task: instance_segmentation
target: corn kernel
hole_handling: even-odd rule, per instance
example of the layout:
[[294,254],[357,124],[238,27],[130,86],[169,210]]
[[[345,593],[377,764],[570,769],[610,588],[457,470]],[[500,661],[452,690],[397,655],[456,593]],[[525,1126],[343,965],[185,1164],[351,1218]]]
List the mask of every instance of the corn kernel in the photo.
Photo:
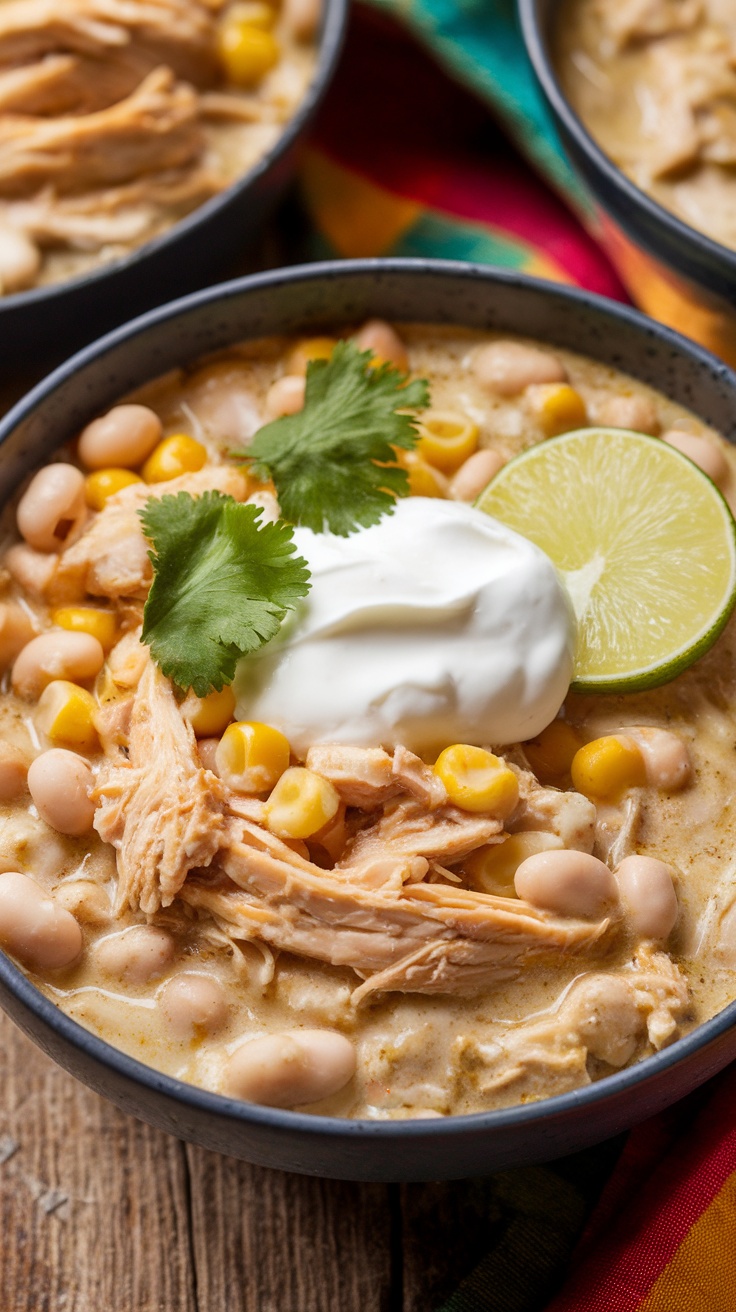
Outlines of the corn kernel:
[[268,725],[257,722],[236,722],[227,728],[217,748],[216,757],[217,773],[227,785],[237,791],[253,795],[271,790],[289,766],[290,750],[288,740],[281,732]]
[[539,423],[547,437],[553,437],[565,432],[585,426],[587,422],[587,412],[585,404],[579,393],[568,383],[543,383],[529,386],[525,392],[525,403],[530,412]]
[[94,471],[85,478],[85,496],[87,505],[93,510],[101,511],[109,498],[126,487],[143,481],[138,475],[129,470],[121,468],[107,468]]
[[541,831],[525,831],[509,835],[500,843],[489,845],[478,850],[465,862],[463,868],[473,887],[485,893],[500,896],[516,896],[514,888],[514,876],[519,865],[528,857],[543,851],[563,848],[563,841],[558,835]]
[[645,764],[641,751],[632,738],[609,735],[592,741],[579,749],[572,762],[571,771],[573,785],[577,791],[593,799],[609,801],[615,801],[629,788],[643,785],[646,781]]
[[226,13],[219,25],[217,35],[218,53],[227,78],[234,86],[249,87],[256,85],[278,63],[281,53],[279,43],[270,31],[266,30],[262,21],[255,23],[238,15],[237,8]]
[[436,468],[447,474],[453,474],[477,448],[479,435],[477,426],[463,415],[445,411],[427,411],[421,418],[418,427],[420,437],[416,449],[419,455]]
[[158,444],[145,463],[142,470],[144,480],[148,483],[164,482],[201,469],[207,461],[207,452],[205,447],[193,438],[185,434],[175,434],[164,439]]
[[340,807],[339,795],[331,783],[316,773],[303,767],[291,767],[282,774],[265,805],[265,821],[270,831],[280,837],[304,839],[315,835],[333,820]]
[[445,476],[426,461],[415,451],[409,451],[395,448],[399,465],[408,471],[410,495],[434,498],[443,498],[448,496],[448,481]]
[[56,609],[51,613],[52,623],[69,631],[87,633],[97,638],[106,653],[116,642],[118,634],[117,619],[113,612],[96,607],[76,606],[69,606]]
[[97,706],[95,700],[88,691],[71,682],[64,680],[53,680],[46,686],[39,699],[35,715],[36,726],[54,746],[85,752],[99,751],[100,745],[94,722]]
[[191,726],[197,738],[219,737],[231,722],[235,709],[235,697],[231,687],[227,685],[220,691],[214,691],[203,698],[199,698],[190,690],[180,709],[183,717]]
[[516,776],[501,759],[481,748],[463,744],[456,744],[445,749],[440,755],[433,769],[444,784],[451,802],[462,809],[478,813],[491,813],[502,819],[508,817],[517,806],[519,798],[518,782]]
[[286,374],[305,376],[308,362],[315,360],[329,360],[337,343],[335,338],[319,337],[310,339],[305,339],[297,344],[290,354],[285,369]]
[[524,751],[531,769],[537,777],[544,782],[563,778],[569,774],[574,756],[582,745],[583,740],[579,734],[571,725],[561,720],[553,720],[538,737],[524,744]]

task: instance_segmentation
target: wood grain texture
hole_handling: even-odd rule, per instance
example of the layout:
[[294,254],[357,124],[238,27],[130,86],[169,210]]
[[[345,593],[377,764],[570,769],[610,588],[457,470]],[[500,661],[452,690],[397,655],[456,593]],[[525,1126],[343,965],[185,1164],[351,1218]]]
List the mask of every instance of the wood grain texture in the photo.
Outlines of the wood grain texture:
[[[128,1117],[61,1071],[0,1013],[0,1312],[401,1312],[399,1188],[323,1181],[258,1168],[189,1146]],[[414,1304],[427,1312],[432,1303]]]

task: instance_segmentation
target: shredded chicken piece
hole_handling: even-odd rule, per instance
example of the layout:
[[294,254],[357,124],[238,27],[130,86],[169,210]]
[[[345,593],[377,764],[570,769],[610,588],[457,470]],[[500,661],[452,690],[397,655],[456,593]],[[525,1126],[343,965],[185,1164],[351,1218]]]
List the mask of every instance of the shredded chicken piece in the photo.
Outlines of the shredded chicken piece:
[[207,490],[219,490],[242,502],[247,488],[246,479],[240,471],[228,465],[210,465],[195,473],[153,485],[134,484],[111,497],[80,538],[58,558],[58,565],[46,589],[50,600],[87,593],[96,596],[145,599],[152,580],[152,569],[138,512],[150,498],[187,492],[195,496]]
[[545,955],[552,959],[588,951],[608,932],[611,921],[587,922],[556,918],[515,899],[498,898],[440,884],[410,883],[368,887],[360,882],[360,871],[348,865],[326,872],[295,853],[282,842],[252,822],[231,818],[228,822],[228,838],[217,862],[230,879],[216,882],[192,876],[180,890],[183,901],[210,914],[236,939],[255,938],[300,955],[352,968],[367,979],[354,996],[357,1001],[378,988],[420,992],[473,991],[489,983],[514,977],[530,957]]
[[306,759],[307,767],[332,783],[346,805],[369,809],[379,806],[398,792],[398,787],[393,775],[391,756],[381,748],[367,748],[338,744],[316,744],[309,749]]
[[510,833],[530,830],[554,833],[561,839],[565,848],[578,850],[588,853],[592,853],[596,835],[596,806],[588,799],[575,791],[562,791],[540,785],[535,776],[530,772],[511,765],[518,777],[520,790],[520,804],[505,825]]
[[27,195],[50,183],[60,192],[77,192],[128,181],[145,174],[195,163],[204,147],[199,123],[196,91],[182,83],[176,83],[170,69],[161,68],[153,70],[129,97],[104,110],[84,116],[67,115],[48,119],[8,115],[0,117],[0,194],[7,196]]
[[193,867],[208,867],[224,838],[224,792],[218,778],[201,766],[192,727],[184,722],[169,682],[150,661],[140,679],[131,714],[127,760],[122,753],[102,764],[93,798],[99,803],[93,823],[102,840],[116,846],[118,874],[117,913],[128,907],[152,914],[172,903]]
[[620,48],[633,43],[684,31],[694,26],[702,16],[702,0],[617,0],[616,5],[607,5],[603,12],[607,26]]
[[0,200],[0,222],[23,231],[42,248],[65,245],[78,250],[95,251],[112,244],[140,242],[160,231],[165,215],[182,217],[220,191],[223,185],[222,178],[211,169],[203,166],[189,166],[183,169],[166,170],[120,186],[100,189],[78,195],[58,196],[52,187],[45,188],[31,198]]
[[447,801],[447,793],[439,777],[418,756],[399,745],[392,755],[382,749],[329,743],[312,745],[306,757],[306,766],[331,782],[346,805],[372,810],[401,793],[408,793],[428,808],[439,807]]
[[111,64],[128,73],[131,89],[154,68],[165,63],[179,77],[198,86],[209,86],[217,80],[218,66],[215,50],[213,11],[222,6],[197,0],[62,0],[6,0],[0,6],[0,68],[33,63],[60,51],[90,58],[106,72]]
[[455,1042],[453,1055],[458,1065],[458,1082],[472,1078],[484,1094],[512,1088],[516,1099],[524,1092],[533,1095],[553,1085],[556,1092],[590,1083],[589,1058],[617,1068],[644,1054],[647,1041],[657,1050],[673,1037],[689,1002],[687,982],[666,953],[641,949],[627,967],[613,971],[588,973],[575,980],[552,1013],[539,1020],[520,1023],[494,1042],[481,1044],[473,1038],[462,1037]]
[[428,808],[433,809],[443,805],[448,801],[445,787],[438,775],[417,756],[399,744],[394,750],[392,770],[394,778],[401,787]]

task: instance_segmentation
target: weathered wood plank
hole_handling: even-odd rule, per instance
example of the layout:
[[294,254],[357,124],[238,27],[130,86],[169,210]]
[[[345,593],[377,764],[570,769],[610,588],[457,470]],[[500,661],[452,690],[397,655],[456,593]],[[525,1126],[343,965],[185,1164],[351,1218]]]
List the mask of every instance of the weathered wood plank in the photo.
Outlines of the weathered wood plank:
[[426,1312],[441,1305],[491,1246],[494,1231],[502,1217],[493,1179],[402,1186],[400,1191],[402,1276],[403,1286],[402,1312]]
[[200,1312],[388,1312],[391,1308],[391,1224],[387,1187],[316,1180],[251,1166],[188,1146],[197,1290]]
[[126,1116],[69,1077],[40,1052],[4,1016],[0,1015],[0,1307],[3,1312],[197,1312],[190,1256],[187,1180],[183,1148],[177,1141]]

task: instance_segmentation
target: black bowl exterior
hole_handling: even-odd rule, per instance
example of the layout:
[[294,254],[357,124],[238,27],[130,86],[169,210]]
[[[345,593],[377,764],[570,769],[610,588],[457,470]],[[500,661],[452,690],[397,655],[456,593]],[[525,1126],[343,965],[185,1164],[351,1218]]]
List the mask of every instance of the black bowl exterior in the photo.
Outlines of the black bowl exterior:
[[11,381],[18,369],[34,380],[83,345],[147,309],[217,280],[232,270],[233,262],[245,254],[293,177],[300,149],[336,68],[344,38],[349,0],[326,0],[316,68],[306,95],[271,150],[237,181],[161,235],[123,259],[100,267],[79,278],[0,298],[0,380]]
[[[25,474],[107,405],[131,389],[177,365],[248,337],[290,331],[310,333],[379,314],[397,320],[455,324],[535,336],[601,360],[661,389],[736,441],[736,376],[720,361],[633,311],[583,293],[483,267],[437,261],[394,260],[335,263],[257,275],[199,293],[149,313],[80,353],[31,392],[0,425],[0,495],[4,500]],[[594,1085],[539,1103],[476,1115],[408,1122],[348,1121],[259,1107],[202,1091],[141,1065],[72,1021],[47,1000],[8,958],[0,952],[0,1003],[23,1029],[62,1066],[123,1109],[187,1140],[264,1165],[334,1178],[373,1180],[412,1180],[458,1178],[563,1155],[620,1132],[685,1095],[736,1057],[736,1003],[661,1053]]]
[[594,141],[567,100],[557,77],[551,53],[551,39],[561,0],[517,0],[526,48],[567,152],[597,206],[596,236],[601,240],[634,300],[653,317],[689,335],[736,366],[736,252],[720,245],[670,213],[628,179]]

